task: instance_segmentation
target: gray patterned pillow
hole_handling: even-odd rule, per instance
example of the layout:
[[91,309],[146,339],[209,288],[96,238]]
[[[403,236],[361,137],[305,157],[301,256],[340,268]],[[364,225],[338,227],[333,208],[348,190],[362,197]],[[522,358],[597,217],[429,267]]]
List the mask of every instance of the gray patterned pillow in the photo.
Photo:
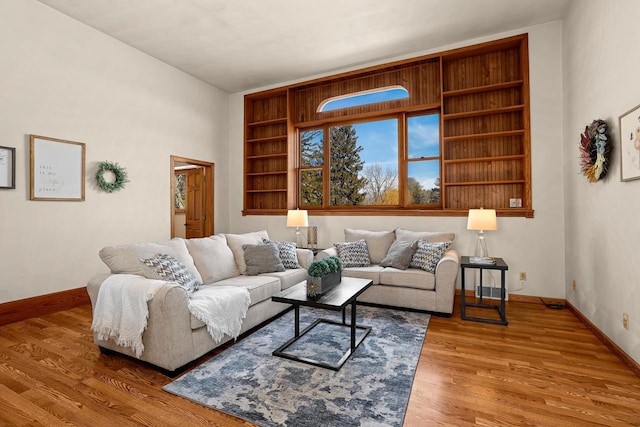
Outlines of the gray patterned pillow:
[[391,245],[385,258],[381,261],[380,265],[384,267],[391,267],[403,270],[407,269],[409,266],[417,249],[417,241],[410,242],[399,240],[395,240]]
[[410,268],[415,268],[424,270],[431,273],[435,273],[436,266],[444,254],[452,243],[453,242],[428,242],[422,239],[418,241],[417,249],[411,261]]
[[339,257],[344,267],[365,267],[370,265],[371,263],[367,245],[365,239],[352,242],[348,242],[334,243]]
[[139,260],[148,268],[144,269],[145,277],[153,279],[163,280],[169,282],[174,282],[185,288],[189,294],[195,292],[200,285],[197,279],[187,268],[184,264],[175,258],[167,254],[157,254],[151,258]]
[[299,265],[296,249],[297,247],[295,243],[291,242],[284,242],[272,241],[263,238],[263,243],[275,243],[279,251],[279,256],[285,269],[297,269],[301,268],[300,263]]
[[246,266],[246,274],[249,276],[253,276],[264,273],[279,272],[286,271],[279,257],[279,252],[277,246],[272,242],[268,243],[251,245],[243,245],[244,255]]

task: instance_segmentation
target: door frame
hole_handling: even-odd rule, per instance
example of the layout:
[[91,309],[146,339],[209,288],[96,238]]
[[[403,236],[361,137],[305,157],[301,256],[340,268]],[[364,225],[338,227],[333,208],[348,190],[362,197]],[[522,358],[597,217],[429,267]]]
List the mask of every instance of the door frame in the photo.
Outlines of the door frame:
[[171,238],[175,237],[175,231],[174,216],[175,212],[174,201],[175,177],[175,168],[177,163],[183,163],[203,167],[205,171],[204,207],[205,221],[204,225],[205,235],[209,236],[214,234],[214,194],[215,164],[209,162],[172,155],[170,157],[170,192],[169,190],[170,207]]

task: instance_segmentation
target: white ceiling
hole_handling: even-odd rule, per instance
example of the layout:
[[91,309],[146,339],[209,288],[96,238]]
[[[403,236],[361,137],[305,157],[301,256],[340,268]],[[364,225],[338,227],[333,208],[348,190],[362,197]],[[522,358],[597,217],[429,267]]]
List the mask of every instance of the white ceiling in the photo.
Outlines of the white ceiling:
[[232,93],[321,74],[431,49],[466,40],[516,29],[562,18],[569,0],[165,0],[38,0],[65,14],[223,90]]

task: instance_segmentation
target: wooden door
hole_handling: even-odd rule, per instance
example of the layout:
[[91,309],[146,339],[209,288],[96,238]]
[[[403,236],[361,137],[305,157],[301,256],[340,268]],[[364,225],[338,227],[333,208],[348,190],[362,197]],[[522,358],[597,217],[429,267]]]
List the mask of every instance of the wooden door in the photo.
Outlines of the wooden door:
[[205,168],[201,167],[187,170],[186,175],[186,238],[196,238],[205,237],[205,221],[206,217],[204,207],[205,191]]

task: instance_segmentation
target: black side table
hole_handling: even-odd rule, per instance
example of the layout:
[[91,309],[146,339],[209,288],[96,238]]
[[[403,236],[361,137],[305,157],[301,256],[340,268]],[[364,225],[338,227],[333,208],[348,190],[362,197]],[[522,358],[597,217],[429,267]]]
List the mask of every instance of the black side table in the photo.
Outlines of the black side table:
[[[502,258],[495,258],[495,264],[476,263],[472,263],[469,256],[462,256],[460,265],[461,267],[461,314],[462,319],[495,324],[507,325],[505,305],[506,290],[505,285],[505,272],[509,268]],[[482,274],[483,270],[499,270],[501,273],[501,292],[500,305],[489,304],[483,303],[482,287],[483,283]],[[480,295],[478,303],[467,303],[465,295],[465,268],[480,269]],[[466,315],[466,307],[492,308],[497,310],[500,316],[501,320],[487,318],[471,317]]]

